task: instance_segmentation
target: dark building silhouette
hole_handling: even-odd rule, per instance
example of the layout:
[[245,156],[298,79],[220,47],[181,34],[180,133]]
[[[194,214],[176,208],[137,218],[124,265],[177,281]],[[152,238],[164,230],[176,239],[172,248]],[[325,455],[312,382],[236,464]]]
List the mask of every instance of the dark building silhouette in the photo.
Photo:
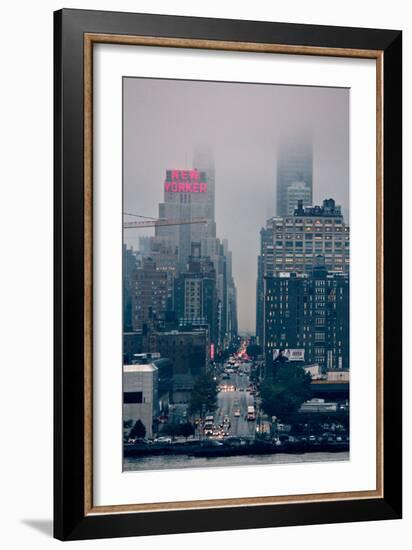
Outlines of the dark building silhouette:
[[322,256],[311,274],[283,273],[270,277],[265,277],[265,300],[264,304],[266,368],[270,370],[278,349],[304,349],[304,361],[308,364],[318,363],[323,373],[330,369],[349,370],[349,278],[347,274],[339,274],[328,272],[325,267]]

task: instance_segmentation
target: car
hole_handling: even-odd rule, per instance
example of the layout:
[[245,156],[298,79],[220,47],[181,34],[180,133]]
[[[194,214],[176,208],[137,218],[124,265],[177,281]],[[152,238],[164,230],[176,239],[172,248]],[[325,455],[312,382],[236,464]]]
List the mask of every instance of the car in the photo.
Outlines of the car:
[[172,442],[172,438],[167,436],[159,436],[153,441],[156,443],[162,443],[171,444]]
[[236,417],[240,417],[241,415],[240,409],[236,409],[234,412],[234,416]]

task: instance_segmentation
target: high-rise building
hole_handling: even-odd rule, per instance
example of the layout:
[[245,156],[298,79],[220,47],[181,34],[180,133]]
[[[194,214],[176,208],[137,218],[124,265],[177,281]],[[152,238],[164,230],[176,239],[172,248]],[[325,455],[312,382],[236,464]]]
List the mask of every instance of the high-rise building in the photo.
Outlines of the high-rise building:
[[266,368],[269,373],[278,350],[303,350],[305,364],[318,364],[323,372],[332,369],[349,370],[349,275],[328,272],[322,263],[313,269],[312,274],[292,273],[279,273],[265,279],[265,298],[264,303]]
[[272,241],[272,231],[268,228],[262,228],[260,232],[260,253],[257,259],[257,272],[256,295],[256,332],[257,342],[259,345],[263,345],[264,327],[264,280],[266,264],[265,263],[265,254]]
[[[210,325],[210,337],[217,350],[225,348],[234,337],[237,330],[237,322],[236,291],[231,270],[231,261],[228,269],[228,257],[230,253],[227,241],[220,241],[216,236],[215,207],[215,173],[213,157],[209,148],[204,147],[196,149],[193,160],[193,168],[185,170],[167,170],[164,185],[164,200],[159,206],[159,218],[184,222],[180,224],[156,227],[154,241],[159,242],[163,241],[169,249],[177,251],[178,264],[174,276],[175,298],[181,295],[182,273],[187,282],[189,277],[187,266],[191,255],[192,243],[198,243],[203,265],[206,259],[214,265],[214,315],[207,315],[207,321]],[[187,320],[180,304],[173,304],[173,309],[178,312],[178,318]],[[184,223],[192,220],[204,220],[205,223]],[[199,273],[195,278],[199,280]]]
[[[213,347],[213,352],[218,352],[227,347],[237,335],[237,318],[236,289],[232,273],[231,256],[227,240],[220,241],[216,236],[215,207],[215,173],[212,154],[209,149],[204,147],[195,152],[193,160],[194,169],[167,169],[164,184],[164,200],[159,205],[159,217],[172,223],[155,225],[155,236],[140,239],[142,264],[138,277],[144,278],[142,271],[148,271],[149,267],[145,262],[150,258],[154,263],[151,268],[154,275],[154,284],[163,288],[164,282],[158,275],[162,273],[167,275],[166,306],[157,303],[148,311],[149,300],[147,291],[142,294],[147,303],[140,305],[140,317],[134,321],[133,330],[139,329],[145,323],[150,333],[154,329],[163,331],[193,327],[207,327],[208,338]],[[153,296],[155,302],[161,301],[163,290],[159,288]],[[138,295],[135,291],[134,316],[139,314]],[[148,319],[155,317],[155,322],[149,323]],[[193,221],[203,223],[186,223]]]
[[322,206],[303,208],[301,201],[291,216],[275,217],[268,220],[265,233],[262,253],[264,275],[271,275],[283,271],[311,272],[315,265],[315,257],[320,254],[324,256],[326,268],[330,271],[347,273],[349,269],[349,226],[345,224],[341,211],[340,206],[336,206],[334,199],[325,199]]
[[[221,243],[219,239],[215,239],[215,244],[210,238],[205,242],[201,240],[202,248],[202,255],[209,256],[214,264],[216,272],[216,284],[218,304],[218,326],[217,330],[218,338],[218,348],[226,347],[233,339],[237,337],[237,318],[236,289],[232,273],[232,261],[227,239],[222,239]],[[193,160],[193,165],[199,170],[205,173],[208,183],[208,201],[209,199],[208,214],[215,221],[215,168],[212,149],[208,146],[204,144],[197,147],[194,153]]]
[[168,241],[158,237],[150,237],[150,244],[148,256],[153,259],[156,265],[156,270],[167,275],[167,311],[173,311],[173,301],[174,281],[179,272],[178,257],[178,252],[177,247],[173,247]]
[[304,182],[309,192],[309,204],[312,204],[313,155],[312,142],[310,136],[304,134],[299,138],[295,138],[291,140],[286,139],[279,144],[277,155],[277,204],[276,212],[277,216],[286,216],[289,214],[288,209],[288,190],[291,185],[296,182]]
[[143,265],[135,271],[133,280],[132,297],[132,322],[134,331],[156,327],[159,322],[163,320],[167,308],[168,286],[168,277],[166,272],[158,270],[155,261],[149,257],[143,259]]
[[306,273],[311,274],[316,264],[316,256],[323,255],[326,270],[336,273],[349,273],[350,235],[349,226],[345,224],[340,207],[335,205],[334,199],[325,199],[322,206],[317,206],[304,208],[301,199],[292,216],[275,217],[268,220],[265,228],[261,230],[261,246],[258,258],[258,268],[256,306],[256,333],[260,344],[264,344],[264,277],[270,277],[289,272]]
[[175,281],[174,305],[180,325],[208,325],[210,341],[215,345],[217,345],[218,336],[217,331],[217,320],[218,311],[217,307],[216,274],[213,263],[209,257],[201,257],[200,252],[201,248],[199,243],[192,243],[192,253],[189,259],[185,273],[182,271]]
[[136,257],[133,248],[127,248],[126,243],[123,246],[123,330],[126,332],[131,331],[133,326],[132,319],[132,293],[134,273],[138,266]]
[[216,233],[216,225],[214,219],[214,210],[211,205],[214,201],[214,193],[209,186],[205,172],[194,169],[182,170],[166,170],[166,177],[164,183],[164,201],[159,204],[159,218],[180,221],[205,220],[205,223],[196,223],[190,224],[186,223],[164,226],[156,226],[155,234],[158,239],[162,239],[168,242],[172,249],[177,249],[180,269],[184,269],[191,251],[191,242],[200,242],[203,256],[212,255],[215,249]]
[[226,286],[227,290],[226,307],[226,340],[225,344],[230,345],[236,338],[238,333],[237,318],[237,292],[232,270],[232,253],[229,248],[228,240],[224,238],[222,242],[223,246],[223,252],[226,259]]

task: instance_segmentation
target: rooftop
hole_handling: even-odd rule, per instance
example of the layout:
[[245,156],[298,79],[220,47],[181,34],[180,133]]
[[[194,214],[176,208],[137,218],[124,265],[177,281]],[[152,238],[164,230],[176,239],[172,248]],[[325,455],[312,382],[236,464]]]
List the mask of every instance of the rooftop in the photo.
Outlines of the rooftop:
[[137,372],[141,373],[146,372],[153,372],[158,370],[156,366],[153,364],[133,364],[131,365],[123,365],[123,373],[128,373]]
[[335,200],[331,198],[323,200],[322,206],[303,207],[303,201],[299,199],[297,207],[294,211],[294,216],[303,217],[342,217],[341,207],[336,205]]

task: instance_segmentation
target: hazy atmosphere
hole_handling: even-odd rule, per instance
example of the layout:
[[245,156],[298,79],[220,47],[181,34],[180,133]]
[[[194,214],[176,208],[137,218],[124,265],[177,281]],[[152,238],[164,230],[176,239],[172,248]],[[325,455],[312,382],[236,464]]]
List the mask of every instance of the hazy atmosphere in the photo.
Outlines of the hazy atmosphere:
[[[239,332],[255,331],[256,285],[257,256],[259,252],[259,232],[268,218],[276,214],[276,175],[278,143],[297,139],[303,134],[311,135],[313,143],[313,204],[320,204],[323,199],[331,197],[341,206],[347,223],[349,208],[349,90],[343,89],[254,84],[126,78],[124,82],[124,211],[154,218],[158,216],[158,205],[163,199],[163,185],[166,169],[188,169],[193,167],[193,154],[196,147],[207,146],[212,150],[215,170],[216,213],[217,235],[220,239],[228,238],[233,257],[233,275],[237,289]],[[125,231],[126,244],[137,249],[140,236],[155,234],[153,229]]]

